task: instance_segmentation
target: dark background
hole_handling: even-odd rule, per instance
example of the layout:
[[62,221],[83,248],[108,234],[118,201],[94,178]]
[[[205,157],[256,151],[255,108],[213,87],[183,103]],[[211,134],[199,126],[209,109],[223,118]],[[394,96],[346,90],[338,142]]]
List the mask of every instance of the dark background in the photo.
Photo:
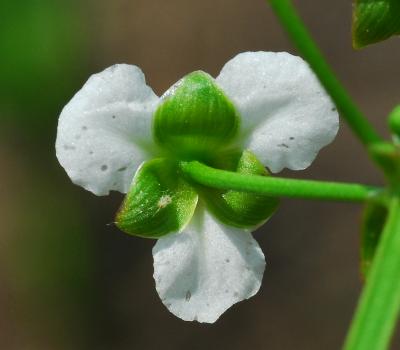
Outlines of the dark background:
[[[111,1],[37,0],[11,1],[0,0],[0,260],[0,348],[13,350],[114,349],[279,349],[340,349],[354,309],[361,285],[358,267],[360,205],[292,200],[284,200],[279,211],[255,234],[268,260],[261,290],[256,296],[231,308],[213,325],[184,322],[170,314],[159,300],[152,277],[152,241],[127,236],[109,225],[123,197],[119,194],[97,197],[72,184],[55,158],[54,144],[58,114],[62,108],[90,75],[116,63],[135,64],[142,68],[150,85],[159,95],[186,73],[200,69],[216,76],[224,63],[239,52],[254,50],[297,52],[284,34],[270,8],[261,0],[244,1],[236,0],[115,0]],[[334,69],[374,125],[387,136],[385,117],[399,100],[400,46],[397,38],[355,52],[351,47],[351,0],[330,1],[297,0],[296,5]],[[283,176],[379,184],[383,181],[343,121],[336,141],[323,150],[310,168],[302,172],[283,172]]]

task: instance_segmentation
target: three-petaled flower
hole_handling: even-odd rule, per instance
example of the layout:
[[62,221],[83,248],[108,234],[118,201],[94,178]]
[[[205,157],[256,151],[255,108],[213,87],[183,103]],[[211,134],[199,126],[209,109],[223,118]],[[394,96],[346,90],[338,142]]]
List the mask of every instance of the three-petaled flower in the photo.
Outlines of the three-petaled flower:
[[295,170],[303,169],[310,165],[319,150],[332,141],[338,131],[338,115],[331,101],[306,63],[300,58],[287,53],[247,52],[238,55],[228,62],[215,80],[206,73],[196,72],[187,75],[174,85],[160,98],[146,85],[143,73],[137,66],[116,65],[92,76],[65,107],[60,115],[56,145],[57,157],[73,182],[98,195],[106,195],[112,190],[128,193],[116,219],[116,225],[129,234],[158,239],[153,249],[156,288],[164,305],[177,316],[185,320],[196,320],[200,322],[213,322],[234,303],[253,296],[260,288],[265,265],[264,255],[250,232],[268,219],[277,206],[277,199],[259,195],[233,191],[220,191],[195,184],[184,177],[178,168],[181,161],[198,160],[214,167],[249,174],[268,176],[265,166],[274,174],[286,167]]

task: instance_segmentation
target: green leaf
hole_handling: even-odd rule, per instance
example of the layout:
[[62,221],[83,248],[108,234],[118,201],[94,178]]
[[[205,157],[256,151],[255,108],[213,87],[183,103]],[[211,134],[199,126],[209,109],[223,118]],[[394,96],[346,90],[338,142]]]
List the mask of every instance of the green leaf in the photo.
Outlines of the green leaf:
[[367,45],[385,40],[396,34],[400,34],[400,0],[356,0],[355,3],[353,13],[353,44],[354,48],[361,48]]
[[387,217],[388,211],[386,207],[380,204],[374,203],[368,203],[364,209],[362,226],[361,237],[361,272],[364,278],[367,278],[370,267],[372,263],[379,240]]
[[191,185],[190,185],[180,176],[177,164],[173,161],[162,158],[158,158],[145,163],[140,167],[135,175],[130,191],[126,196],[122,205],[116,217],[116,225],[123,231],[129,234],[149,238],[158,238],[171,232],[181,231],[190,220],[196,207],[198,198],[197,194]]
[[[265,222],[275,211],[279,203],[278,199],[264,195],[230,190],[228,191],[223,191],[216,189],[202,187],[199,192],[205,201],[208,208],[219,220],[228,225],[243,228],[254,228]],[[250,151],[245,151],[241,154],[236,152],[236,161],[234,154],[228,154],[225,161],[220,159],[214,165],[224,164],[224,169],[237,172],[242,174],[267,176],[269,175],[266,169]]]
[[207,160],[220,150],[229,146],[237,132],[240,119],[233,105],[215,83],[213,78],[204,72],[198,71],[186,76],[166,92],[160,105],[155,113],[153,127],[154,137],[161,146],[180,159],[188,159]]

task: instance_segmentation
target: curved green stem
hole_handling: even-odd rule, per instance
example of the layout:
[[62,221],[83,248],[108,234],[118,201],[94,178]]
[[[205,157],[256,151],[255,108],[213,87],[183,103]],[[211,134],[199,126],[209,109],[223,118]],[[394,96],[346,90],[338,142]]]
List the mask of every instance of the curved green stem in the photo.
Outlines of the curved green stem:
[[368,276],[367,282],[360,299],[345,346],[345,350],[382,350],[387,349],[395,326],[400,309],[400,201],[399,197],[395,197],[391,200],[389,215]]
[[268,0],[285,30],[300,52],[308,62],[335,103],[342,116],[347,122],[353,131],[365,146],[381,141],[381,138],[363,114],[354,103],[346,90],[339,81],[326,61],[296,11],[290,0]]
[[211,168],[195,160],[190,162],[181,162],[180,167],[182,171],[187,177],[195,182],[206,186],[220,189],[233,190],[263,194],[276,197],[286,197],[325,200],[345,201],[352,202],[361,202],[381,194],[383,190],[377,187],[356,184],[290,179],[274,177],[253,175],[246,175],[228,171]]

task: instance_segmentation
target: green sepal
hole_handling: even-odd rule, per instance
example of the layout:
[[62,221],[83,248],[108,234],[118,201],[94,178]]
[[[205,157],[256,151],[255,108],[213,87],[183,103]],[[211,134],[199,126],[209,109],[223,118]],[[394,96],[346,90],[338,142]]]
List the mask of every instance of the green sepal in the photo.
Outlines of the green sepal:
[[[205,201],[208,208],[219,220],[228,225],[243,228],[255,228],[263,223],[274,213],[280,201],[276,198],[258,194],[230,190],[223,191],[206,187],[199,188],[200,197]],[[212,166],[224,164],[223,169],[237,172],[243,174],[253,175],[270,176],[265,168],[258,160],[254,154],[247,150],[242,153],[230,154],[227,155],[224,161],[222,157]]]
[[388,213],[387,207],[381,204],[375,203],[368,203],[364,209],[361,234],[361,244],[360,259],[361,257],[360,267],[362,276],[366,279],[375,254],[376,248],[379,242],[380,237],[383,230],[384,226]]
[[178,167],[176,162],[163,158],[157,158],[143,164],[136,173],[131,187],[123,202],[121,207],[116,216],[116,225],[123,231],[132,235],[148,238],[158,238],[172,232],[177,232],[183,229],[192,217],[198,201],[198,196],[194,188],[190,185],[180,176]]
[[159,145],[180,159],[193,159],[206,161],[215,154],[215,152],[228,146],[234,138],[237,132],[240,119],[233,105],[223,92],[215,83],[211,76],[201,71],[196,71],[186,76],[168,90],[162,98],[162,101],[155,113],[153,123],[153,131],[155,139]]
[[353,44],[354,48],[361,48],[367,45],[379,42],[387,39],[393,35],[400,34],[400,0],[356,0],[354,5],[353,16]]

